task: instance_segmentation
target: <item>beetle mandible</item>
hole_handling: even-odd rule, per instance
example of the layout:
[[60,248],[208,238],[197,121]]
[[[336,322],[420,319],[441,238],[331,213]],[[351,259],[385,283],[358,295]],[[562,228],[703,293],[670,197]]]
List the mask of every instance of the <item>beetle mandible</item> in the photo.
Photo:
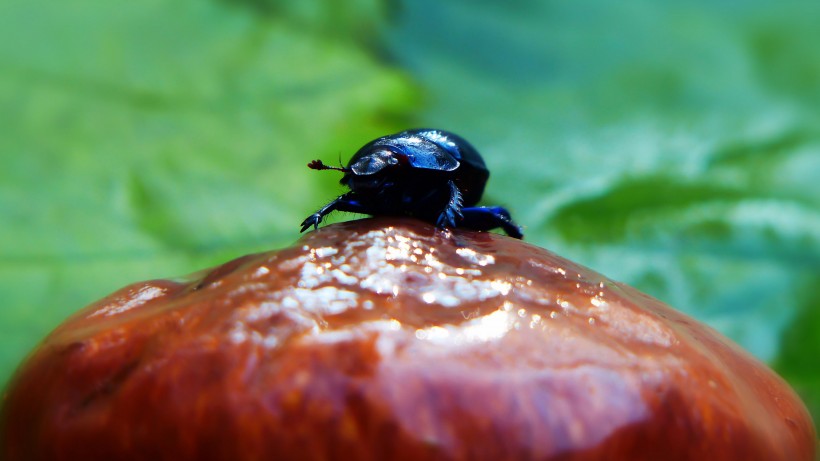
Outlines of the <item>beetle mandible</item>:
[[330,167],[318,160],[308,163],[309,168],[319,170],[336,170],[344,173],[340,183],[351,190],[338,197],[304,220],[301,225],[301,233],[312,226],[316,229],[326,215],[336,210],[373,215],[400,215],[414,217],[435,224],[440,228],[461,227],[481,231],[502,228],[510,237],[523,238],[521,228],[513,222],[506,208],[477,206],[490,173],[479,153],[464,139],[450,132],[434,129],[412,129],[376,139],[366,144],[355,153],[346,167]]

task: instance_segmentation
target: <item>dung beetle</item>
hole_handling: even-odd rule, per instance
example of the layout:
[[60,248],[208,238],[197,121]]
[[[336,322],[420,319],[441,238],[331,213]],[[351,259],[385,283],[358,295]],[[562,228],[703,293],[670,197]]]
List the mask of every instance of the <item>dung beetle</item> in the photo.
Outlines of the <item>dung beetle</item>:
[[480,231],[501,228],[510,236],[519,239],[523,237],[521,228],[513,222],[508,211],[501,207],[475,207],[482,196],[489,172],[479,153],[463,138],[447,131],[432,129],[414,129],[378,138],[366,144],[355,153],[346,167],[330,167],[315,159],[307,165],[314,170],[336,170],[344,173],[340,183],[351,190],[338,197],[304,220],[301,225],[301,233],[312,226],[317,229],[324,216],[335,210],[374,215],[400,215],[414,217],[435,224],[440,228],[461,227]]

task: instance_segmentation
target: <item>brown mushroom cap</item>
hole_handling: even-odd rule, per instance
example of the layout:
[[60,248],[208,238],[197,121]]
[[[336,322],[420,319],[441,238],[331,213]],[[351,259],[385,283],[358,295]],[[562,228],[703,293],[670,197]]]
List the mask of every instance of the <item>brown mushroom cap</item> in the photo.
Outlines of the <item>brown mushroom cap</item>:
[[0,416],[0,458],[8,460],[480,460],[812,460],[816,433],[803,403],[777,375],[715,331],[641,293],[534,246],[499,235],[457,230],[447,233],[410,219],[370,219],[329,226],[306,236],[292,248],[239,258],[186,283],[163,280],[133,284],[80,311],[54,331],[21,367],[7,391]]

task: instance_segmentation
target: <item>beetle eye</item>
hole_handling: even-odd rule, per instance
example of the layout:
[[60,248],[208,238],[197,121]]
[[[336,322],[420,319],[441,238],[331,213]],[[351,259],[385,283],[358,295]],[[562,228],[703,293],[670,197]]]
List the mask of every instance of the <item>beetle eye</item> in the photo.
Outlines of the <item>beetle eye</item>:
[[368,175],[376,173],[380,171],[386,167],[398,164],[399,160],[394,156],[393,152],[386,150],[379,150],[364,156],[350,166],[350,167],[354,174],[359,175]]

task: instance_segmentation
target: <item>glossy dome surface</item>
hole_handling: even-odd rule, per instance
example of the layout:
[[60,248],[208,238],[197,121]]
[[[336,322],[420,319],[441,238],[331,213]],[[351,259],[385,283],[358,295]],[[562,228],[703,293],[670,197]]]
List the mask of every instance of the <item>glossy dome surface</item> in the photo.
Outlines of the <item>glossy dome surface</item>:
[[445,232],[415,220],[378,218],[333,225],[307,235],[290,249],[243,257],[183,282],[161,280],[133,284],[82,310],[53,332],[25,363],[8,389],[0,421],[0,457],[9,460],[195,459],[362,460],[813,460],[814,428],[802,403],[778,376],[717,333],[645,295],[534,246],[499,235],[458,230]]

